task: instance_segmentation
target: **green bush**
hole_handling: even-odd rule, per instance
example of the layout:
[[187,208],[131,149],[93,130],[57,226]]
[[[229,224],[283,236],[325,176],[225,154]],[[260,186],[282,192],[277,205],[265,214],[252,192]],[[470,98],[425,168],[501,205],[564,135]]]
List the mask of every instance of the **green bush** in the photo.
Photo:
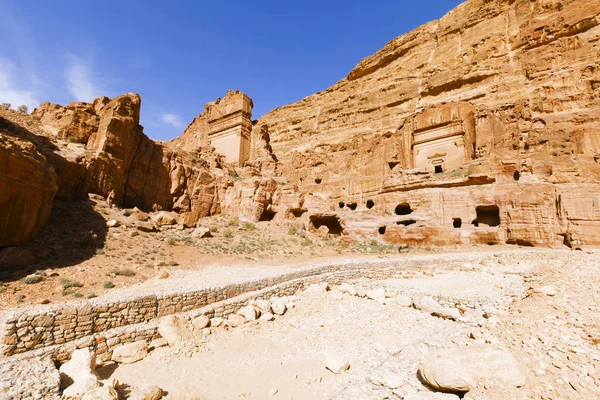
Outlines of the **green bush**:
[[223,233],[223,237],[228,238],[233,238],[234,234],[234,232],[230,229],[226,229]]
[[170,246],[174,246],[176,243],[176,239],[171,237],[167,239],[167,244]]
[[66,278],[62,278],[61,277],[60,282],[64,289],[70,288],[73,287],[81,287],[84,285],[78,281],[74,281]]
[[129,277],[136,275],[136,272],[131,269],[127,268],[119,268],[111,271],[114,275],[120,276],[124,276]]
[[238,226],[239,224],[239,217],[235,216],[228,221],[227,226]]
[[256,229],[256,225],[250,222],[244,222],[243,227],[247,230],[252,230]]
[[29,275],[22,279],[22,282],[26,284],[34,284],[43,281],[43,276],[33,274],[35,275]]
[[27,114],[29,110],[27,105],[23,104],[17,108],[17,112],[18,111],[22,113]]
[[105,283],[104,281],[103,287],[106,289],[110,289],[115,287],[114,283],[111,281],[106,281]]

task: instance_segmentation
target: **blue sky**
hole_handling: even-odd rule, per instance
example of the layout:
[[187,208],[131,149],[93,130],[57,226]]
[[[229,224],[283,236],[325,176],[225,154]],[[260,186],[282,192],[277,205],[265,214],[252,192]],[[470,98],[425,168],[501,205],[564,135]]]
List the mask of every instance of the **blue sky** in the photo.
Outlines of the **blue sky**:
[[180,134],[194,117],[201,112],[205,103],[224,95],[227,89],[240,89],[254,100],[254,119],[276,107],[296,101],[330,86],[342,78],[363,58],[375,52],[392,39],[444,14],[462,2],[458,0],[423,0],[416,2],[381,0],[372,3],[352,0],[256,1],[121,1],[106,0],[102,2],[74,1],[0,0],[0,103],[26,104],[32,109],[44,100],[64,105],[72,101],[90,101],[101,95],[113,97],[126,92],[136,92],[142,95],[142,124],[148,137],[159,140],[168,140]]

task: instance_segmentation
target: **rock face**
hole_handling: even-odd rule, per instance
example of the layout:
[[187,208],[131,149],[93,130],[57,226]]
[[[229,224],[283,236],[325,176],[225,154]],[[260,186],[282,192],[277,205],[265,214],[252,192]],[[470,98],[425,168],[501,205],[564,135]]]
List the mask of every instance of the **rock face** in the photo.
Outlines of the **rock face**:
[[49,216],[54,197],[58,190],[55,170],[48,164],[45,157],[37,150],[35,145],[25,138],[19,131],[14,129],[11,123],[0,116],[0,247],[22,244],[36,234],[46,221]]
[[66,200],[89,193],[100,194],[118,206],[137,207],[144,211],[173,211],[181,215],[176,222],[194,228],[199,218],[223,212],[254,221],[296,220],[308,231],[319,236],[334,236],[350,242],[374,240],[401,246],[512,244],[532,246],[571,246],[600,245],[600,124],[600,39],[600,0],[531,1],[523,0],[468,0],[444,16],[389,42],[383,49],[361,61],[348,75],[330,88],[289,105],[275,109],[256,122],[251,122],[252,100],[240,91],[228,91],[224,97],[208,104],[179,137],[167,143],[157,143],[145,136],[139,121],[141,98],[134,93],[64,106],[43,103],[23,126],[40,128],[17,144],[14,134],[0,140],[0,184],[0,246],[16,245],[30,238],[45,221],[55,195]]
[[446,349],[435,352],[422,362],[419,368],[419,373],[422,379],[429,385],[438,390],[450,392],[466,392],[478,387],[482,388],[511,387],[522,387],[525,383],[525,377],[521,371],[518,363],[512,354],[507,350],[486,346],[469,346],[469,347]]
[[293,104],[277,108],[260,119],[259,124],[268,125],[272,149],[280,162],[279,170],[303,191],[326,197],[345,224],[344,234],[349,241],[376,238],[401,245],[429,245],[510,243],[529,245],[598,244],[600,198],[597,132],[600,122],[598,45],[600,2],[566,1],[558,3],[542,2],[468,0],[441,18],[391,41],[382,50],[360,62],[344,79],[328,89]]

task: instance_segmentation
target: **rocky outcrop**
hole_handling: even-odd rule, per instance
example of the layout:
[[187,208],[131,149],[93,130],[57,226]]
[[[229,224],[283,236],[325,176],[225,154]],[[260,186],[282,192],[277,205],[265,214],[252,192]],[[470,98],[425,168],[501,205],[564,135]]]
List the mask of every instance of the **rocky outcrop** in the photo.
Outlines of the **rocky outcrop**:
[[[600,128],[597,60],[600,32],[600,1],[585,2],[573,0],[556,3],[541,2],[469,0],[436,21],[431,22],[389,42],[383,49],[361,61],[346,77],[328,89],[266,114],[256,125],[268,125],[272,149],[280,163],[277,170],[302,192],[309,193],[328,202],[329,221],[343,222],[345,241],[374,239],[402,245],[427,245],[510,243],[526,245],[571,245],[598,244],[596,215],[599,211],[597,185],[600,181],[599,147],[595,132]],[[421,211],[399,216],[395,209],[403,203]],[[498,215],[481,225],[479,216]],[[585,204],[589,211],[574,212]]]
[[55,171],[47,162],[45,157],[38,151],[35,145],[15,132],[10,122],[0,116],[0,247],[19,245],[26,241],[38,232],[49,216],[53,199],[58,189],[56,182],[57,178]]

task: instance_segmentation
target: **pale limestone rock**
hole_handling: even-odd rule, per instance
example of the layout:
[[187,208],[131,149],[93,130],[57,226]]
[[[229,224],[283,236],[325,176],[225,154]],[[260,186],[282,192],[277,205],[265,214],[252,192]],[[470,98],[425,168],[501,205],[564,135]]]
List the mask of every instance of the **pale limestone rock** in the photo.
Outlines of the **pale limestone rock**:
[[459,400],[460,398],[456,395],[447,393],[431,392],[420,392],[415,394],[409,394],[404,396],[404,400]]
[[241,308],[237,311],[237,314],[242,316],[247,321],[253,321],[257,319],[260,314],[252,305],[248,305]]
[[81,400],[118,400],[118,394],[114,388],[110,386],[104,386],[100,387],[96,387],[85,392],[81,398]]
[[545,295],[550,296],[555,296],[556,294],[556,290],[551,286],[543,286],[539,287],[533,288],[533,292],[536,293]]
[[395,303],[400,306],[405,307],[410,307],[413,305],[413,301],[411,297],[405,294],[401,294],[395,297]]
[[243,325],[246,321],[246,319],[242,316],[238,314],[230,314],[228,317],[227,322],[229,326],[235,327]]
[[59,370],[61,381],[61,386],[64,390],[63,394],[66,396],[80,396],[87,391],[95,388],[99,386],[99,382],[95,372],[96,362],[96,354],[88,348],[84,348],[73,351],[71,359],[62,365]]
[[219,317],[215,317],[210,319],[210,326],[213,327],[218,327],[222,325],[224,321],[224,319]]
[[164,226],[173,225],[177,224],[177,214],[163,211],[162,211],[157,214],[151,216],[152,221],[158,226]]
[[477,387],[520,387],[524,385],[526,380],[515,357],[508,350],[489,346],[469,346],[467,347],[458,347],[436,351],[428,356],[419,366],[419,374],[426,383],[437,390],[455,392],[465,392]]
[[111,219],[106,222],[107,227],[112,228],[119,227],[120,225],[120,224],[119,220],[115,219]]
[[199,227],[195,229],[194,230],[191,234],[193,237],[202,238],[209,238],[213,236],[209,229],[210,228],[203,227]]
[[272,310],[275,315],[284,315],[287,309],[287,307],[284,303],[283,301],[277,301],[273,303],[272,304]]
[[339,374],[349,369],[350,367],[349,360],[343,355],[331,352],[327,352],[323,358],[323,363],[325,368],[336,374]]
[[168,346],[168,341],[164,338],[159,338],[151,341],[149,347],[154,349],[166,346]]
[[262,313],[259,319],[263,321],[272,321],[275,319],[273,314],[269,312],[265,312],[267,313]]
[[365,293],[367,298],[372,299],[370,300],[383,301],[385,298],[385,289],[381,288],[376,288],[378,289],[367,290]]
[[457,308],[445,307],[441,307],[440,309],[432,313],[432,315],[440,318],[452,320],[457,320],[461,317],[461,313],[460,312]]
[[163,390],[157,386],[153,385],[147,385],[140,388],[136,387],[133,389],[129,395],[128,400],[157,400],[161,399],[164,395]]
[[196,330],[201,330],[209,326],[211,321],[210,320],[206,315],[199,315],[192,320],[192,324]]
[[432,298],[433,297],[421,295],[414,298],[413,303],[415,308],[427,313],[432,314],[436,312],[441,311],[442,307],[439,303]]
[[187,320],[177,315],[169,315],[161,319],[159,323],[158,330],[159,334],[165,339],[166,339],[169,345],[172,346],[178,343],[191,338],[191,328]]
[[347,293],[352,296],[354,296],[358,293],[357,292],[353,285],[346,283],[342,283],[338,288],[339,291],[343,293]]
[[330,290],[329,286],[327,282],[324,282],[320,283],[310,284],[306,290],[307,293],[320,293],[325,292]]
[[261,314],[268,313],[272,312],[271,306],[271,302],[267,300],[258,300],[251,302],[251,304],[256,307]]
[[112,353],[111,360],[120,363],[134,363],[141,360],[147,356],[148,352],[148,345],[146,341],[142,340],[131,343],[124,344],[115,348]]

